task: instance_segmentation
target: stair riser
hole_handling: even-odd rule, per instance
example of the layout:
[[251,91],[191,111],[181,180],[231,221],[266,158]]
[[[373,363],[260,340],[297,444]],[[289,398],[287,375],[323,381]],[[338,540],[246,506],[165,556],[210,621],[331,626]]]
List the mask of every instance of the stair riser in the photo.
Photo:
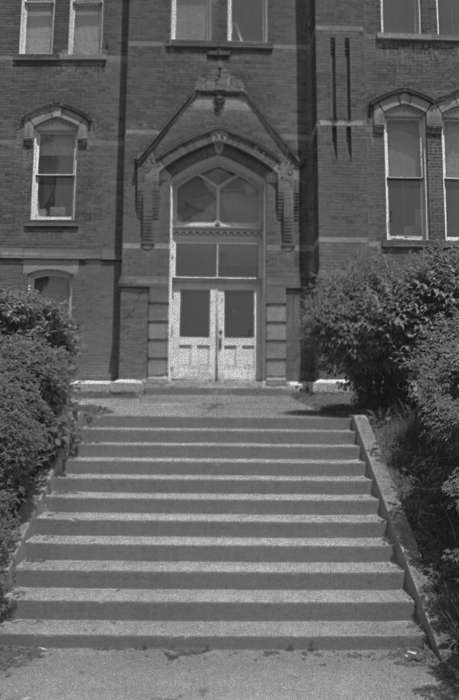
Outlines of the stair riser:
[[178,602],[141,602],[136,599],[134,589],[131,601],[122,602],[113,601],[97,602],[89,600],[63,601],[17,600],[15,611],[17,616],[23,619],[27,618],[50,619],[133,620],[204,621],[210,620],[287,621],[372,620],[410,620],[414,611],[414,603],[404,602],[380,603],[351,602],[347,604],[315,601],[311,603],[230,603],[203,602],[199,603]]
[[82,443],[79,448],[79,455],[107,458],[108,456],[137,458],[160,457],[228,458],[232,459],[245,458],[296,459],[359,459],[360,448],[356,445],[303,445],[299,446],[253,445],[184,444],[180,445],[175,444],[135,443],[127,444],[119,443]]
[[151,475],[167,473],[190,475],[251,475],[322,476],[360,476],[364,474],[365,467],[363,463],[359,461],[315,462],[305,462],[291,463],[280,460],[276,460],[269,462],[255,462],[237,461],[219,462],[218,457],[207,462],[198,461],[186,462],[179,458],[170,461],[152,460],[141,461],[129,458],[117,460],[106,459],[102,458],[87,460],[83,458],[69,459],[66,465],[66,471],[67,475],[80,474],[128,474]]
[[217,573],[211,572],[195,573],[171,572],[159,573],[99,571],[88,572],[62,571],[57,572],[39,571],[24,571],[18,570],[16,576],[17,585],[27,587],[70,587],[93,588],[163,588],[202,589],[206,588],[237,589],[288,589],[301,590],[372,589],[385,590],[401,588],[403,581],[403,572],[395,572],[371,574],[366,573],[290,574]]
[[345,430],[350,429],[351,423],[350,418],[334,418],[305,415],[295,417],[272,418],[230,417],[194,417],[172,416],[163,417],[159,416],[145,416],[101,415],[91,424],[98,427],[135,428],[156,428],[154,427],[208,429],[208,427],[242,429],[266,429],[329,430]]
[[148,513],[209,513],[292,514],[314,514],[327,515],[350,514],[376,514],[378,503],[376,499],[369,499],[361,502],[354,500],[350,497],[343,501],[284,501],[268,500],[264,501],[248,500],[243,501],[203,499],[192,500],[180,499],[123,498],[111,499],[107,496],[106,498],[94,498],[62,497],[57,495],[47,497],[46,501],[47,509],[56,512],[111,512]]
[[384,537],[385,525],[384,521],[372,523],[267,523],[185,522],[121,522],[116,520],[110,521],[78,521],[38,519],[33,522],[32,534],[99,536],[189,536],[256,537]]
[[117,633],[113,634],[76,634],[35,634],[8,633],[1,636],[5,644],[20,646],[39,646],[61,648],[128,649],[136,648],[199,649],[270,649],[283,650],[287,649],[328,650],[366,650],[412,648],[422,648],[424,641],[423,633],[390,636],[356,635],[300,636],[243,636],[221,635],[191,636],[137,635]]
[[219,430],[170,430],[107,428],[90,428],[82,430],[82,437],[84,441],[89,443],[110,442],[124,443],[128,444],[134,442],[168,442],[175,443],[179,442],[248,443],[269,443],[275,445],[282,445],[286,443],[295,444],[355,444],[355,434],[351,431],[315,430],[298,430],[291,432],[270,430],[266,431],[258,430],[227,430],[223,428]]
[[313,546],[300,547],[296,546],[250,546],[246,545],[222,546],[195,546],[147,545],[140,543],[136,545],[121,545],[81,544],[75,543],[63,545],[55,544],[28,542],[26,546],[26,557],[31,560],[50,559],[113,560],[142,561],[146,560],[169,561],[245,561],[249,562],[260,561],[329,562],[355,562],[390,561],[392,556],[392,548],[388,545],[357,547],[352,546],[342,547],[329,546],[325,547]]
[[230,493],[277,493],[282,494],[293,493],[300,494],[327,493],[331,495],[336,494],[370,494],[371,481],[352,480],[331,482],[323,481],[299,480],[295,482],[284,481],[217,480],[210,479],[185,481],[179,478],[164,479],[158,480],[153,478],[138,480],[130,478],[97,479],[97,477],[79,478],[72,478],[60,477],[52,480],[52,487],[54,491],[61,492],[84,491],[106,492],[181,493],[187,492],[194,493],[217,493],[221,492]]

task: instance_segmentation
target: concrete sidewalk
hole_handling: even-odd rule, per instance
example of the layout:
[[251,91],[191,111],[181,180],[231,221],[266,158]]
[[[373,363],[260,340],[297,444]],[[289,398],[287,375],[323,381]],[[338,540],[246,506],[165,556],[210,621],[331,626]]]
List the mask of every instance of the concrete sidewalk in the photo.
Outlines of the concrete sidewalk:
[[99,651],[79,649],[61,650],[10,651],[10,668],[4,662],[0,687],[0,700],[203,700],[353,700],[408,700],[412,698],[436,700],[455,700],[459,695],[459,688],[454,689],[444,678],[436,661],[430,653],[421,653],[418,660],[408,660],[404,650],[393,650],[389,652],[249,651],[199,651],[178,656],[173,652],[153,650]]

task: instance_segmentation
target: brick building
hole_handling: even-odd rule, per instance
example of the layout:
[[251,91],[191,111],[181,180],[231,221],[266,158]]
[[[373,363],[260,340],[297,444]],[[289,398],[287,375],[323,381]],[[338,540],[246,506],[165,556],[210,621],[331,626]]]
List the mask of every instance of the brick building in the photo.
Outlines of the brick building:
[[30,286],[69,305],[82,333],[81,378],[195,378],[208,381],[298,379],[302,373],[299,326],[301,289],[318,273],[325,274],[364,247],[382,248],[389,253],[417,249],[432,241],[454,244],[459,237],[459,2],[453,0],[106,0],[3,0],[0,9],[1,108],[0,127],[1,190],[0,231],[0,287]]

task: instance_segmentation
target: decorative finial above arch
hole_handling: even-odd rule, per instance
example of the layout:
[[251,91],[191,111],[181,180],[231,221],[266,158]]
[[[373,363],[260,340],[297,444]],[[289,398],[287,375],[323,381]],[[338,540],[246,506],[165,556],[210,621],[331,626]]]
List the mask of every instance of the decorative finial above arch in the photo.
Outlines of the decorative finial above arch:
[[83,113],[79,111],[62,104],[51,104],[38,109],[24,116],[21,123],[23,130],[23,143],[25,148],[32,148],[36,129],[42,124],[53,119],[61,119],[73,125],[76,129],[78,148],[83,151],[87,146],[88,132],[91,123],[89,118]]
[[407,89],[403,89],[387,93],[371,101],[369,107],[369,115],[373,120],[373,127],[375,135],[383,135],[387,117],[393,111],[401,107],[407,107],[419,112],[425,116],[427,130],[432,133],[438,133],[441,129],[441,114],[439,108],[431,98],[421,93]]

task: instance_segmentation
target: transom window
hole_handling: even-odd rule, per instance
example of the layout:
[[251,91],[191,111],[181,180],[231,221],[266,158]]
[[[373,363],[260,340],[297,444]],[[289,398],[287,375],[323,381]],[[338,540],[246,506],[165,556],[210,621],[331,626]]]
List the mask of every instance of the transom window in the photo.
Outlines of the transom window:
[[439,33],[453,35],[451,34],[459,35],[459,4],[458,0],[437,0],[438,16],[438,29]]
[[420,9],[419,0],[381,0],[382,4],[382,31],[389,33],[420,33]]
[[178,224],[187,225],[216,225],[227,226],[236,225],[255,226],[260,220],[260,196],[259,189],[247,180],[223,168],[215,168],[192,178],[177,188],[176,195],[176,220]]
[[34,172],[32,198],[32,219],[50,219],[61,218],[70,219],[74,217],[74,205],[76,170],[76,126],[61,119],[52,119],[38,126],[35,139]]
[[388,235],[394,237],[423,237],[425,227],[425,194],[423,156],[423,137],[421,120],[408,112],[406,117],[390,116],[387,120],[386,131],[387,175],[386,180],[387,190],[387,219]]
[[258,274],[258,245],[254,244],[222,243],[176,243],[176,277],[251,277],[256,278]]
[[172,38],[179,40],[194,40],[198,41],[217,40],[225,40],[239,42],[265,42],[267,38],[267,23],[266,0],[224,0],[172,0]]
[[444,150],[445,172],[445,191],[447,234],[447,238],[459,238],[459,113],[455,119],[446,119],[444,125]]

